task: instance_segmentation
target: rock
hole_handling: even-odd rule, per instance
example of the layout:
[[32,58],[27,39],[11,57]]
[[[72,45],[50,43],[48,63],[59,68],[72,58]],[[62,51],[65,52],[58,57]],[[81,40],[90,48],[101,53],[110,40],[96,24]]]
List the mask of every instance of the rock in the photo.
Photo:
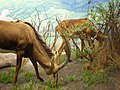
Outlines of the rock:
[[[1,69],[9,67],[17,65],[16,64],[16,58],[17,58],[15,53],[0,53],[0,69]],[[22,63],[25,65],[26,63],[27,65],[28,60],[26,58],[22,58],[24,59]]]

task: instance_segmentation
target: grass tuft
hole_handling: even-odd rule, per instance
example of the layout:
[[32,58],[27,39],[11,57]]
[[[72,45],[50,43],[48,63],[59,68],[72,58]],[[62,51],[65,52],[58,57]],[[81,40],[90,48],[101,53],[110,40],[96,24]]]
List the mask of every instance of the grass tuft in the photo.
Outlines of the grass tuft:
[[83,82],[89,86],[90,85],[94,85],[98,83],[106,83],[108,81],[107,74],[107,73],[99,71],[93,72],[89,70],[83,70],[82,72],[82,76]]
[[79,78],[75,75],[71,75],[64,77],[63,80],[66,84],[67,83],[74,81],[77,81],[78,79]]

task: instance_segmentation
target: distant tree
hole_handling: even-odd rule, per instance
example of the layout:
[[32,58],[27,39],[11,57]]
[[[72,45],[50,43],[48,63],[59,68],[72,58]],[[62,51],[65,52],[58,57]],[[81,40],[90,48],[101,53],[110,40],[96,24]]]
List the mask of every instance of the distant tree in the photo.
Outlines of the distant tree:
[[[47,41],[47,39],[51,36],[51,32],[50,27],[51,29],[52,25],[51,21],[50,21],[53,16],[47,16],[49,15],[45,12],[43,13],[41,12],[36,8],[35,7],[36,13],[34,16],[30,16],[31,18],[31,23],[36,29],[40,34],[41,32],[41,35],[46,43]],[[46,22],[46,25],[43,26],[43,23]],[[44,18],[42,16],[43,14]],[[50,43],[50,38],[49,41]]]
[[42,13],[35,8],[37,14],[33,16],[29,16],[31,17],[31,21],[32,25],[36,28],[39,33],[41,25],[44,21],[45,21],[49,19],[46,13],[44,14],[45,18],[41,18],[41,15],[40,14]]

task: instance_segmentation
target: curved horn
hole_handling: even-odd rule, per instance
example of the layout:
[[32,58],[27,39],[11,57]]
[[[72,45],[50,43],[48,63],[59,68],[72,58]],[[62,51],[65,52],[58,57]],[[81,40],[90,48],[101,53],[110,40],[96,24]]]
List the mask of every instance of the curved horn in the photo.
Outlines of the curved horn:
[[56,61],[57,56],[57,52],[56,51],[52,59],[51,60],[51,65],[54,66],[54,64]]
[[[71,47],[70,46],[69,39],[67,37],[63,37],[65,41],[67,48],[69,56],[70,56],[71,53],[70,52]],[[70,58],[71,57],[67,57],[67,58],[64,62],[59,65],[57,71],[54,72],[56,73],[61,69],[69,62]]]

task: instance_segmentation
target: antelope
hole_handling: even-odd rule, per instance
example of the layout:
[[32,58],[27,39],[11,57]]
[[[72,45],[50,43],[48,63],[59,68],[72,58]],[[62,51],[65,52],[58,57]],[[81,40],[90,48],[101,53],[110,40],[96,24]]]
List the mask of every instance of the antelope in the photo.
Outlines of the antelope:
[[[87,40],[90,47],[92,48],[93,46],[92,41],[93,43],[92,38],[97,40],[98,41],[102,44],[102,42],[108,37],[102,33],[102,32],[98,30],[94,24],[89,20],[91,19],[86,18],[82,18],[80,19],[76,19],[64,20],[59,23],[58,24],[55,28],[55,30],[59,33],[62,38],[63,41],[62,44],[58,50],[58,63],[60,63],[60,57],[63,50],[64,49],[68,58],[69,58],[69,61],[71,61],[70,58],[71,57],[70,46],[69,40],[72,39],[72,40],[76,38],[79,38],[81,41],[81,51],[82,53],[85,46],[84,40]],[[82,56],[81,57],[82,59]]]
[[40,35],[38,35],[37,31],[35,29],[30,23],[26,22],[16,21],[18,22],[13,22],[0,20],[0,48],[3,49],[15,51],[15,52],[17,56],[16,67],[16,71],[14,76],[13,83],[15,84],[17,81],[18,74],[21,67],[22,58],[25,57],[29,58],[33,65],[36,73],[37,78],[41,81],[44,81],[42,77],[41,78],[38,71],[37,62],[42,66],[42,67],[45,71],[47,75],[51,75],[55,74],[62,68],[67,64],[68,60],[66,60],[62,63],[59,66],[58,64],[54,62],[54,55],[51,50],[50,50],[46,44],[42,39]]

